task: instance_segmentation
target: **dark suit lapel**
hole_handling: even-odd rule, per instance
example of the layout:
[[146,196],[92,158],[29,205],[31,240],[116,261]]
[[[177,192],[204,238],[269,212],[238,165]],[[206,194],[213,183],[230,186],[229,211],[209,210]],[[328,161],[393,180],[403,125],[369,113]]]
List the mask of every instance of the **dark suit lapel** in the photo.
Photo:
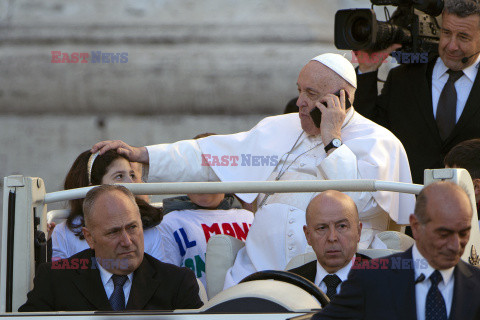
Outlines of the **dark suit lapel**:
[[[316,264],[317,260],[315,260],[305,265],[305,270],[304,268],[305,273],[304,277],[314,283],[315,282],[316,272]],[[318,285],[320,284],[315,284]]]
[[309,262],[299,267],[289,270],[287,270],[291,272],[299,275],[305,278],[314,283],[315,282],[317,259],[313,261]]
[[450,319],[460,319],[471,318],[475,311],[475,304],[471,303],[473,289],[473,284],[469,279],[472,275],[471,271],[467,269],[464,262],[461,260],[454,270],[454,289],[451,312],[450,313]]
[[152,297],[159,286],[161,281],[161,277],[156,277],[156,272],[150,264],[145,256],[140,266],[134,273],[133,277],[133,281],[130,293],[126,308],[129,310],[142,310],[148,302]]
[[[83,296],[98,310],[112,310],[111,306],[108,300],[100,275],[100,273],[96,264],[90,264],[88,269],[83,270],[79,269],[72,280],[75,285]],[[89,257],[90,263],[92,260],[92,256]]]
[[[412,263],[412,248],[411,248],[398,256],[400,259],[398,264],[392,263],[391,267],[396,266],[392,269],[395,275],[390,287],[392,296],[396,300],[395,302],[398,319],[408,319],[415,320],[417,319],[416,308],[416,299],[414,283],[414,272]],[[403,260],[408,260],[411,262],[405,265],[404,266]]]
[[447,144],[465,128],[466,128],[466,124],[470,121],[475,121],[474,115],[479,111],[480,107],[480,75],[479,77],[480,72],[478,72],[474,82],[464,109],[459,119],[452,132],[444,143]]
[[406,92],[405,94],[411,94],[411,103],[416,104],[418,109],[424,118],[425,122],[433,137],[436,137],[436,142],[440,144],[441,140],[433,113],[431,81],[432,78],[433,68],[437,59],[432,59],[429,63],[423,64],[421,68],[409,68],[407,73],[405,79],[410,85],[410,92]]

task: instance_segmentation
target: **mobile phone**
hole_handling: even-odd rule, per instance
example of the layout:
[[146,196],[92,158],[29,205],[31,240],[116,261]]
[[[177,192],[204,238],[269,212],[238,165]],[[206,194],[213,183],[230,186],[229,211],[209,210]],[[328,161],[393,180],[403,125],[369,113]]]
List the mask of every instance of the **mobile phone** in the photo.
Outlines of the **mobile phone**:
[[[322,114],[321,113],[320,109],[316,107],[314,107],[312,111],[311,110],[310,115],[316,127],[318,128],[320,127],[321,119]],[[351,105],[347,95],[345,91],[345,109],[351,108],[350,107]],[[338,91],[334,94],[339,97],[340,97],[340,91]]]

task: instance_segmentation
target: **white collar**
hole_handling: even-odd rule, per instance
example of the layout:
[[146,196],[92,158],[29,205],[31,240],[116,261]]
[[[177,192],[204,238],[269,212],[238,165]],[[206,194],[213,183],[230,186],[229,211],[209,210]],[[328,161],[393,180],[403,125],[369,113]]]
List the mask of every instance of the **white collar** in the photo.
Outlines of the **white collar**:
[[[346,280],[347,278],[356,256],[354,255],[353,257],[348,264],[336,272],[333,274],[335,274],[339,277],[342,282]],[[329,274],[320,264],[317,259],[316,270],[315,284],[318,285],[322,281],[323,281],[324,277]]]
[[[424,275],[427,280],[435,270],[428,262],[419,251],[415,243],[412,249],[412,257],[415,274],[415,279],[419,278],[421,274],[425,274]],[[451,282],[454,269],[454,267],[448,268],[450,269],[439,270],[442,276],[444,284],[447,285],[450,280]]]
[[[102,282],[104,287],[106,287],[105,286],[111,278],[113,274],[108,271],[102,267],[100,263],[95,259],[95,263],[96,265],[99,269]],[[130,282],[132,282],[133,276],[133,272],[127,275]]]
[[[464,72],[464,76],[465,76],[473,83],[475,80],[476,76],[478,72],[478,66],[480,62],[480,55],[479,55],[474,63],[468,67],[462,70]],[[433,79],[438,80],[443,76],[444,76],[448,69],[440,57],[439,57],[436,62],[434,70]]]

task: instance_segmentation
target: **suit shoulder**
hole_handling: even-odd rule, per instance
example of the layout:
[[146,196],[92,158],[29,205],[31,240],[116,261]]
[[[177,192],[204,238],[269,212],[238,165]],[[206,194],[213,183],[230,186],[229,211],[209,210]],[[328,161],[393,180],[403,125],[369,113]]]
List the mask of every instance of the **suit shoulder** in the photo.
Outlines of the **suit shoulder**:
[[402,64],[391,69],[390,72],[391,73],[395,75],[402,75],[408,72],[419,72],[425,69],[426,64],[418,63],[419,64],[413,63],[409,63],[405,64]]
[[[425,75],[427,71],[428,64],[418,63],[420,64],[403,64],[399,66],[392,68],[389,72],[387,78],[390,81],[397,83],[398,81],[403,82],[408,81],[412,76],[416,76]],[[434,63],[433,61],[428,63]]]
[[312,268],[316,268],[316,259],[305,264],[295,268],[286,271],[288,271],[296,274],[300,274],[300,275],[304,273]]
[[408,264],[401,261],[406,260],[411,261],[411,258],[406,257],[405,252],[400,252],[402,253],[398,253],[383,257],[372,259],[369,257],[361,254],[357,254],[355,261],[352,267],[352,270],[360,271],[360,273],[373,273],[375,276],[380,274],[377,272],[383,270],[400,269]]
[[461,260],[460,261],[458,266],[466,271],[471,273],[472,277],[476,280],[473,281],[480,282],[480,269],[478,266],[474,266],[467,263]]
[[368,261],[372,259],[370,257],[360,253],[356,253],[356,258],[360,258],[360,260],[364,260]]
[[89,248],[90,249],[86,249],[75,254],[68,258],[68,259],[75,258],[88,258],[88,259],[94,256],[93,251],[93,250]]

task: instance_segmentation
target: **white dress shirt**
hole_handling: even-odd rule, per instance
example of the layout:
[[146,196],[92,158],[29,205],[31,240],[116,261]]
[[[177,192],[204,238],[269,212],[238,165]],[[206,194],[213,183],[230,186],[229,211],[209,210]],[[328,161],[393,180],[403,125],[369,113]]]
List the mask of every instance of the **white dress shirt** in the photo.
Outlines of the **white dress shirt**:
[[[114,284],[112,278],[113,274],[108,271],[101,266],[97,261],[96,265],[99,269],[102,282],[108,299],[110,299],[114,289]],[[127,305],[131,288],[133,279],[133,273],[131,273],[127,275],[128,279],[126,281],[123,286],[123,290],[125,297],[125,306]]]
[[[431,281],[429,278],[435,270],[429,265],[427,260],[422,256],[415,243],[412,250],[412,256],[415,274],[415,279],[419,278],[421,274],[425,274],[425,280],[415,285],[416,308],[417,316],[417,320],[425,320],[425,313],[426,297],[431,285]],[[439,270],[442,276],[443,280],[439,282],[438,287],[444,299],[446,307],[447,317],[448,318],[450,314],[453,297],[454,281],[453,273],[454,271],[454,267],[443,270]]]
[[[327,291],[327,287],[323,280],[325,276],[330,274],[323,268],[317,260],[316,275],[315,279],[315,283],[325,294]],[[341,269],[331,275],[335,274],[339,277],[342,282],[337,286],[336,290],[337,294],[340,292],[341,286],[343,283],[348,277],[348,275],[355,260],[356,255],[354,255],[350,262],[345,266]]]
[[[455,87],[457,94],[456,117],[456,121],[457,123],[463,111],[465,106],[477,74],[478,72],[478,66],[480,62],[480,54],[473,64],[463,70],[464,75],[455,82]],[[432,98],[433,114],[436,119],[438,103],[441,93],[449,77],[447,72],[448,68],[443,62],[441,58],[438,58],[435,64],[432,75]]]

